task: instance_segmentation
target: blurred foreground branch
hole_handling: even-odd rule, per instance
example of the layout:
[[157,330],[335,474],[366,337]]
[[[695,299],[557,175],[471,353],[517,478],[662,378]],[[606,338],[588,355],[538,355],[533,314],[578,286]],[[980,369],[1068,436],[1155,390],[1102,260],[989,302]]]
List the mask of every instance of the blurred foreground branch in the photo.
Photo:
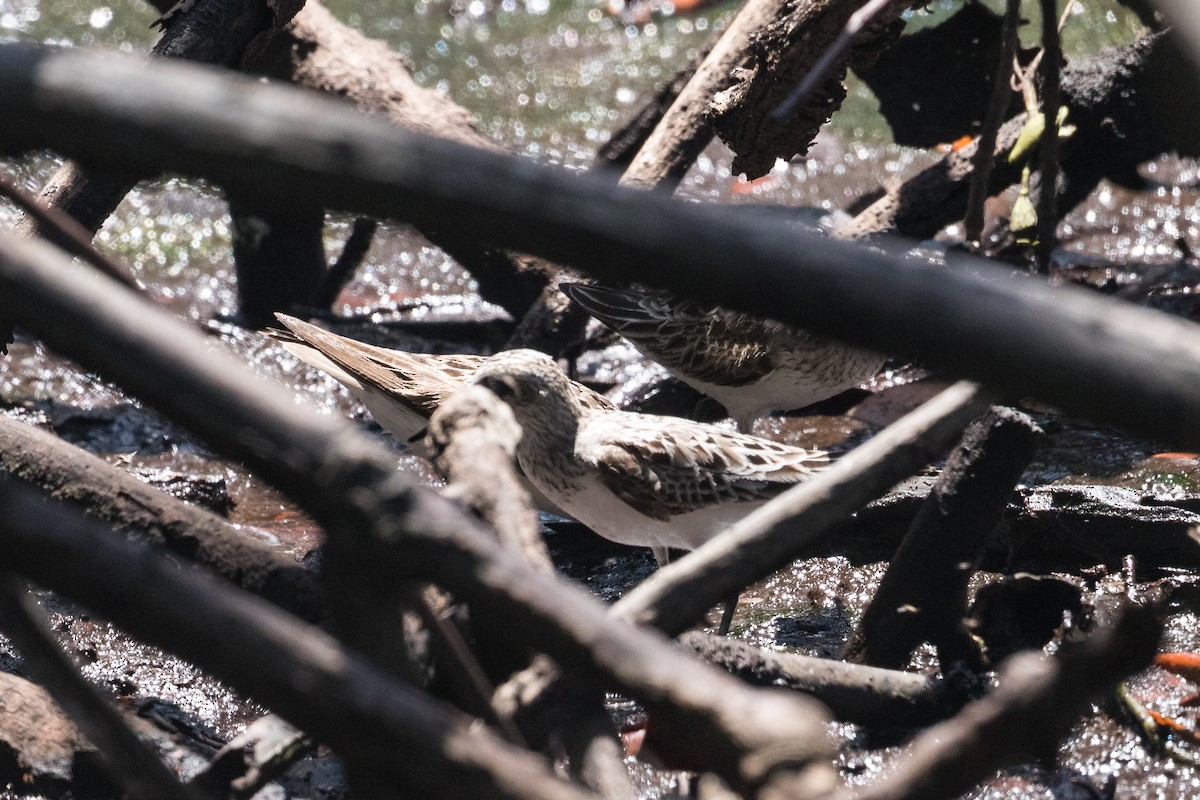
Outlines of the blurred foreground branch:
[[[53,53],[16,45],[0,46],[0,98],[13,112],[0,120],[0,141],[9,149],[50,146],[95,161],[169,168],[232,185],[269,185],[279,192],[319,197],[325,205],[377,216],[417,220],[443,219],[453,215],[498,244],[572,263],[607,281],[642,280],[695,297],[831,334],[858,344],[917,357],[960,374],[1179,445],[1200,445],[1200,340],[1192,323],[1067,287],[1052,289],[1035,280],[1016,278],[988,263],[963,256],[952,269],[779,226],[749,213],[679,202],[611,186],[607,181],[484,153],[402,131],[318,97],[170,64],[146,65],[73,51]],[[113,87],[139,86],[137,105],[121,103]]]

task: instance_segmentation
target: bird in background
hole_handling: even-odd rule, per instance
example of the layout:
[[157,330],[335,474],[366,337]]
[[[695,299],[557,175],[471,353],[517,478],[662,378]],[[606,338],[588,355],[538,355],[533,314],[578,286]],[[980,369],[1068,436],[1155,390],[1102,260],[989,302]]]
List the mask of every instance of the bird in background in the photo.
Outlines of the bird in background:
[[683,382],[722,403],[740,431],[750,432],[756,420],[772,412],[800,408],[824,400],[873,377],[883,365],[885,356],[781,323],[679,297],[664,291],[609,288],[592,284],[561,284],[560,289],[598,320],[629,340],[641,353],[661,364]]

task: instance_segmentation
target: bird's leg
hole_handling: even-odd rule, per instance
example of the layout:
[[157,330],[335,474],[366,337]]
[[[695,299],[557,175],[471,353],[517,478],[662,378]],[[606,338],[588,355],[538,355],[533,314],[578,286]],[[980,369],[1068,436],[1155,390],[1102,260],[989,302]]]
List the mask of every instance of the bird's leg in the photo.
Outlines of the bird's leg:
[[719,626],[717,632],[718,635],[723,636],[727,635],[735,612],[740,595],[740,593],[736,593],[724,601],[724,608]]
[[664,566],[670,562],[670,551],[669,547],[663,546],[651,546],[650,548],[658,566],[660,567]]

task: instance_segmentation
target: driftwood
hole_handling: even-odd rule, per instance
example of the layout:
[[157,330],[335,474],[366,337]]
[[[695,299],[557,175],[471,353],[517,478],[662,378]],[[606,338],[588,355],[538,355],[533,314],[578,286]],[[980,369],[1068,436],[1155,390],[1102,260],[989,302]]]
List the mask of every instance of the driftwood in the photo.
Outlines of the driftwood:
[[[856,72],[879,101],[881,113],[891,129],[893,141],[901,145],[926,149],[958,140],[966,134],[978,131],[982,134],[981,121],[988,115],[995,74],[999,64],[1006,93],[1000,113],[1000,122],[1025,110],[1021,97],[1013,92],[1010,80],[1014,65],[1012,57],[1001,63],[1004,20],[985,5],[965,4],[943,23],[904,35],[877,58],[871,68]],[[1015,55],[1023,63],[1029,63],[1031,52],[1022,48]]]
[[597,171],[616,180],[627,169],[681,92],[689,83],[723,33],[708,39],[693,60],[678,71],[674,77],[660,86],[652,96],[619,128],[597,150]]
[[713,100],[711,114],[716,131],[735,154],[732,169],[735,175],[744,172],[751,179],[768,173],[778,157],[787,160],[806,153],[818,131],[844,99],[846,90],[843,84],[848,67],[865,68],[903,29],[901,15],[911,3],[896,0],[873,18],[851,52],[838,63],[826,80],[784,119],[775,118],[774,112],[784,104],[792,87],[796,86],[835,42],[860,4],[836,0],[802,0],[787,5],[788,13],[779,15],[755,40],[734,73],[734,84]]
[[51,345],[193,428],[218,451],[241,460],[315,516],[328,532],[325,567],[336,562],[344,575],[355,575],[358,593],[368,596],[410,578],[435,582],[467,602],[489,604],[504,616],[514,638],[550,654],[567,672],[615,687],[646,703],[685,746],[698,748],[711,756],[712,769],[735,786],[824,784],[829,778],[821,711],[809,701],[784,693],[752,689],[679,653],[661,636],[611,619],[605,607],[574,585],[530,567],[499,544],[461,509],[396,472],[391,454],[340,420],[318,417],[296,407],[288,393],[250,376],[241,365],[210,351],[194,330],[96,276],[66,267],[57,252],[33,241],[0,238],[0,308]]
[[228,201],[232,250],[235,268],[239,315],[244,322],[255,327],[264,327],[272,323],[274,310],[312,303],[323,282],[326,271],[324,243],[322,233],[325,217],[324,210],[316,204],[292,201],[285,207],[269,205],[246,195],[230,193]]
[[[1125,185],[1138,185],[1137,165],[1161,153],[1174,150],[1184,154],[1200,152],[1195,106],[1185,101],[1199,79],[1169,34],[1145,35],[1129,45],[1108,49],[1092,58],[1062,70],[1062,104],[1068,108],[1068,123],[1077,128],[1060,150],[1060,165],[1065,182],[1058,200],[1060,212],[1064,214],[1086,197],[1103,176]],[[851,238],[893,230],[917,238],[930,238],[946,225],[963,217],[978,140],[949,154],[880,198],[837,231],[838,237]],[[990,195],[1019,179],[1020,169],[1006,159],[1024,123],[1024,115],[1018,115],[1001,126],[994,151],[996,168],[987,186]]]
[[0,176],[0,193],[11,201],[38,226],[41,235],[67,252],[88,262],[105,274],[132,289],[139,289],[138,285],[125,266],[97,250],[92,242],[93,233],[82,226],[72,217],[56,208],[44,206],[6,176]]
[[[1057,571],[1075,572],[1101,563],[1119,567],[1123,557],[1132,554],[1142,568],[1200,566],[1200,545],[1188,533],[1200,524],[1200,503],[1196,497],[1168,499],[1140,489],[1103,485],[1051,484],[1018,489],[997,528],[989,538],[985,567],[995,570],[1032,567]],[[859,563],[889,559],[924,504],[932,487],[926,482],[914,480],[871,503],[821,541],[813,552],[842,554]]]
[[32,426],[0,416],[0,470],[39,486],[53,496],[80,505],[87,513],[137,537],[161,545],[222,574],[231,581],[306,619],[315,620],[320,616],[314,577],[301,565],[283,558],[270,548],[251,539],[219,516],[177,499],[146,484],[126,472],[85,451]]
[[1001,767],[1033,759],[1053,759],[1059,739],[1066,735],[1090,703],[1113,691],[1119,681],[1148,665],[1155,653],[1161,628],[1150,609],[1128,606],[1113,627],[1101,630],[1075,648],[1065,648],[1052,659],[1028,653],[1010,659],[999,675],[999,688],[980,700],[966,706],[958,715],[925,731],[911,743],[909,754],[890,775],[866,786],[834,795],[839,800],[931,800],[956,797]]
[[946,666],[960,659],[977,666],[980,657],[963,644],[962,620],[966,610],[968,581],[981,562],[989,532],[995,527],[1016,484],[1033,455],[1042,432],[1026,415],[1000,406],[971,425],[946,462],[937,483],[896,552],[872,600],[846,646],[843,658],[852,662],[896,669],[907,666],[913,649],[926,640],[937,645],[941,663]]
[[[183,59],[224,66],[235,66],[258,35],[271,27],[275,19],[270,8],[249,0],[222,0],[204,3],[169,28],[151,51],[152,56]],[[152,173],[134,174],[97,171],[67,161],[41,190],[41,199],[53,208],[65,212],[94,234],[141,177]],[[26,235],[53,235],[53,231],[45,230],[34,217],[25,217],[18,225],[17,231]],[[278,14],[295,13],[298,3],[278,3]]]
[[[755,71],[773,47],[788,49],[786,68],[803,72],[808,62],[805,44],[795,48],[796,42],[813,35],[827,17],[837,15],[836,9],[849,7],[838,0],[807,0],[801,3],[779,0],[753,0],[742,7],[727,28],[678,91],[621,176],[620,185],[672,192],[715,133],[711,118],[714,113],[744,117],[763,114],[764,108],[749,110],[747,104],[734,108],[728,103],[728,92],[738,91],[741,97],[770,91],[777,77],[773,70]],[[556,288],[559,280],[579,280],[560,273],[552,279],[508,345],[515,347],[540,347],[562,354],[582,336],[586,315]],[[841,83],[847,58],[838,57],[836,66],[840,67],[832,97],[820,96],[799,105],[799,114],[820,121],[809,127],[788,125],[789,146],[806,151],[821,125],[845,95]],[[737,158],[765,164],[764,172],[774,164],[774,155],[757,152],[760,142],[754,142]],[[874,47],[864,47],[855,63],[866,63]],[[896,19],[902,4],[886,13],[888,19]],[[727,121],[723,136],[729,141],[730,131]],[[741,168],[735,159],[735,173]],[[691,73],[691,64],[682,72]]]
[[38,617],[40,613],[29,596],[26,584],[8,572],[0,575],[0,625],[22,655],[23,664],[43,684],[50,689],[57,703],[63,706],[89,740],[98,746],[110,778],[130,796],[142,800],[203,800],[206,796],[195,788],[181,783],[127,725],[121,715],[100,692],[83,678]]
[[10,779],[35,786],[64,786],[73,777],[72,770],[79,755],[91,751],[92,747],[42,686],[8,672],[0,672],[0,749],[12,756],[16,768]]
[[[551,573],[554,567],[538,529],[537,518],[513,466],[513,456],[521,432],[508,406],[482,387],[466,387],[442,402],[429,421],[428,445],[436,465],[447,481],[446,495],[462,501],[496,530],[503,544],[533,566]],[[623,752],[602,703],[604,697],[593,689],[567,699],[567,708],[556,709],[554,724],[569,756],[572,773],[604,799],[632,798],[635,794],[623,762]],[[506,627],[485,606],[471,608],[472,627],[484,661],[491,664],[493,673],[507,676],[528,661],[528,653],[512,646]],[[538,720],[538,729],[546,727],[546,720]]]
[[691,631],[679,637],[680,643],[705,660],[721,666],[741,678],[755,684],[779,686],[809,694],[826,705],[837,719],[862,725],[889,728],[922,726],[947,716],[956,705],[954,693],[940,680],[916,674],[757,648],[739,640]]
[[646,189],[668,186],[673,190],[698,156],[712,139],[714,132],[706,119],[709,107],[715,94],[727,88],[742,63],[749,59],[754,40],[770,24],[784,17],[792,8],[786,0],[751,0],[742,7],[659,122],[621,178],[622,185]]
[[[887,190],[877,199],[851,219],[838,227],[834,233],[838,238],[851,239],[892,231],[916,238],[928,238],[964,213],[978,152],[979,139],[962,148],[951,151],[936,163],[922,170],[896,187]],[[994,166],[984,191],[985,197],[998,192],[1018,179],[1021,172],[1007,158],[1025,125],[1026,117],[1021,115],[1008,121],[996,132],[992,156]]]
[[398,778],[415,789],[440,796],[581,799],[587,796],[552,776],[547,762],[506,744],[462,715],[383,673],[325,633],[256,598],[193,570],[183,570],[150,548],[114,538],[99,525],[58,504],[47,504],[37,492],[8,480],[0,489],[0,546],[7,566],[107,617],[133,635],[177,653],[242,692],[268,704],[282,716],[349,757],[371,760],[374,767]]
[[538,529],[538,521],[528,496],[513,467],[513,457],[520,434],[520,429],[508,406],[482,387],[468,387],[454,394],[439,406],[430,419],[427,444],[435,464],[447,482],[446,495],[462,502],[494,528],[505,546],[522,555],[526,562],[547,571],[553,571],[553,564]]
[[235,800],[248,800],[300,759],[314,750],[316,745],[309,737],[275,715],[266,715],[248,724],[243,732],[232,739],[215,754],[208,765],[190,780],[210,796],[231,797]]
[[[470,112],[442,93],[418,85],[403,58],[385,45],[338,21],[319,1],[308,2],[248,66],[249,70],[348,100],[360,108],[382,116],[401,126],[496,153],[505,150],[478,130]],[[422,233],[466,268],[478,282],[482,296],[520,317],[542,290],[547,275],[556,271],[556,266],[482,245],[467,227],[444,223],[421,226]]]

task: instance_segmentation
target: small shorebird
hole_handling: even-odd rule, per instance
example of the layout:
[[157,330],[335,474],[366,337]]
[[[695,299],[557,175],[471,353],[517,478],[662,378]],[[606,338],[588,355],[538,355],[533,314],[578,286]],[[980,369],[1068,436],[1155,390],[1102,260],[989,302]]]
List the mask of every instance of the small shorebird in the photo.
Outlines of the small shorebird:
[[588,312],[626,338],[645,355],[663,365],[680,380],[721,402],[742,432],[749,432],[757,419],[773,411],[800,408],[828,398],[871,378],[885,362],[883,355],[851,346],[784,324],[681,298],[662,291],[621,290],[586,284],[564,284],[559,288]]
[[603,537],[619,543],[651,547],[662,563],[667,548],[693,550],[761,504],[828,464],[828,455],[823,451],[800,448],[683,419],[583,406],[569,379],[549,356],[532,350],[510,350],[492,356],[476,370],[471,382],[487,387],[510,406],[523,430],[516,457],[524,475],[558,506]]
[[[286,331],[270,330],[266,333],[299,359],[325,372],[347,387],[381,425],[420,455],[424,455],[423,446],[418,439],[425,429],[431,414],[444,399],[467,383],[486,357],[474,355],[441,355],[410,353],[372,345],[339,335],[291,316],[277,312],[276,318],[286,327]],[[586,406],[603,409],[614,409],[613,405],[602,395],[580,384],[572,382],[572,389]]]

